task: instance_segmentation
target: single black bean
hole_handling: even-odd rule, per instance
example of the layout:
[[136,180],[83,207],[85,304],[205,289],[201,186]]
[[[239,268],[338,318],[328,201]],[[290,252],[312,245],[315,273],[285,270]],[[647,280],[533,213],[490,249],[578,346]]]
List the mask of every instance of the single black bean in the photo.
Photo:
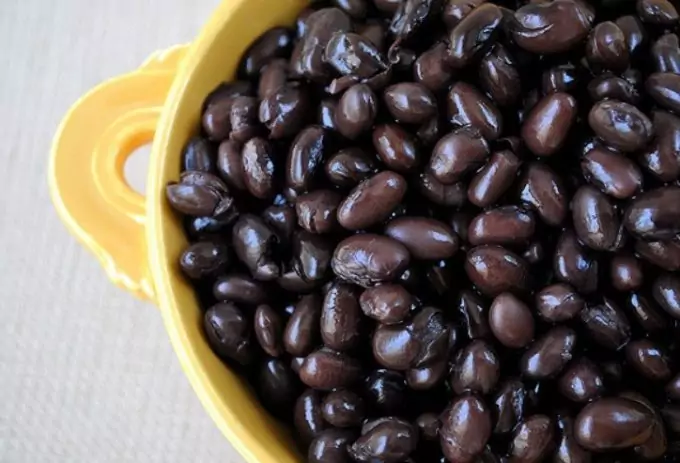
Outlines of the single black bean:
[[247,365],[253,361],[254,351],[251,336],[251,326],[248,320],[234,304],[223,302],[210,307],[205,313],[203,320],[204,330],[210,346],[219,357],[235,361],[240,364]]

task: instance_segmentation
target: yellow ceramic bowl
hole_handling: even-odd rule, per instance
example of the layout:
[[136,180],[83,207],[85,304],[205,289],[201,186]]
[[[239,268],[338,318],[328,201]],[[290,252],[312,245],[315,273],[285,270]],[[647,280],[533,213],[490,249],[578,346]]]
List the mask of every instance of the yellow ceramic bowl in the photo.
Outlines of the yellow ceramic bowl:
[[[303,460],[295,450],[290,435],[268,416],[244,382],[224,366],[207,345],[201,329],[201,313],[192,289],[178,272],[177,259],[186,242],[180,222],[166,204],[163,186],[179,177],[180,157],[183,146],[198,129],[202,102],[208,93],[222,81],[232,79],[242,53],[253,40],[271,26],[291,24],[308,0],[225,0],[193,43],[154,54],[136,71],[103,83],[77,101],[65,117],[55,138],[50,160],[49,181],[52,199],[60,216],[70,230],[99,260],[112,281],[139,296],[153,301],[159,306],[172,342],[184,370],[201,401],[218,426],[247,461],[265,463],[290,463]],[[130,152],[153,139],[146,198],[133,191],[124,180],[123,167]]]

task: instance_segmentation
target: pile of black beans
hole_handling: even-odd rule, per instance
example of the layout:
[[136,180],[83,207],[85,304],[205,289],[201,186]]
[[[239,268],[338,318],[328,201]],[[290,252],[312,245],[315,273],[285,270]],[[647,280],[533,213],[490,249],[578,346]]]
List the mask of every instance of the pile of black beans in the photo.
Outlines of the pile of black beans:
[[479,0],[338,0],[312,3],[291,27],[276,27],[263,34],[245,51],[235,81],[221,84],[204,101],[201,132],[184,148],[180,181],[167,186],[167,200],[182,216],[190,243],[180,258],[181,269],[194,285],[203,310],[206,339],[219,357],[249,380],[265,408],[289,426],[310,463],[419,462],[481,463],[680,461],[680,57],[678,12],[670,0],[503,0],[498,5]]

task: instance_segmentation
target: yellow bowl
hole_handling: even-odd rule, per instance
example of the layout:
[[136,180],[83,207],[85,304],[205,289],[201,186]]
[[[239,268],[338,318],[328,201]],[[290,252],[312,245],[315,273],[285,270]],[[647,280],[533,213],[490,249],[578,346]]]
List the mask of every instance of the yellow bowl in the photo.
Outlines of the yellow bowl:
[[[66,115],[55,137],[50,157],[49,178],[50,192],[57,211],[69,229],[99,260],[112,281],[140,297],[152,300],[160,307],[167,331],[184,370],[202,403],[220,429],[247,461],[265,463],[289,463],[301,461],[288,432],[276,423],[260,406],[245,382],[224,366],[207,345],[201,327],[201,313],[193,291],[178,272],[177,259],[186,242],[180,222],[165,203],[164,188],[168,181],[178,179],[182,147],[199,128],[201,105],[206,95],[221,82],[233,78],[241,54],[254,39],[272,26],[290,24],[309,1],[303,0],[225,0],[193,43],[155,53],[138,70],[103,83],[79,99]],[[153,139],[146,198],[134,192],[124,180],[123,167],[130,152]]]

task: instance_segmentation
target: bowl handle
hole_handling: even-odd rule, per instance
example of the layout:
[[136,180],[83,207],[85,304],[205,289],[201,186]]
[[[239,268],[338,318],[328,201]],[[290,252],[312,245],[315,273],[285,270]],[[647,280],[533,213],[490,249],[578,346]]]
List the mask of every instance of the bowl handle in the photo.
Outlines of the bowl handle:
[[69,110],[62,121],[53,141],[49,165],[49,185],[51,198],[61,219],[72,234],[95,255],[111,280],[117,285],[144,299],[154,300],[154,289],[149,272],[144,230],[146,218],[144,196],[134,191],[124,179],[124,162],[135,149],[152,141],[166,97],[188,46],[181,45],[152,54],[137,70],[102,83],[80,98]]

